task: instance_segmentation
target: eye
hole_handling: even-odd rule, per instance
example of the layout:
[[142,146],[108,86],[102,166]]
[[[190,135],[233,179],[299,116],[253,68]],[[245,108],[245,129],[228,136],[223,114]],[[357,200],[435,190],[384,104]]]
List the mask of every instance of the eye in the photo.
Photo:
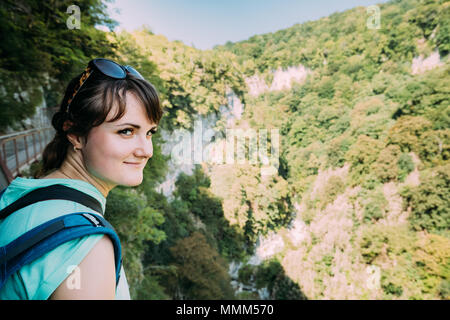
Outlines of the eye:
[[[131,135],[133,131],[134,130],[130,128],[126,128],[128,129],[125,129],[118,131],[118,133],[126,136],[131,136]],[[127,132],[130,132],[130,134],[127,134]]]
[[147,133],[151,133],[152,136],[154,134],[158,131],[156,130],[158,129],[154,128],[152,129]]

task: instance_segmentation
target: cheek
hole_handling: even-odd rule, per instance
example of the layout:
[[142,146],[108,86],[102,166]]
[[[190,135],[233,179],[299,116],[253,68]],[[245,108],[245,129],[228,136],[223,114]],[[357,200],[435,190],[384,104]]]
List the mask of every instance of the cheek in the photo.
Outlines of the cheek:
[[126,140],[119,137],[115,137],[114,134],[108,134],[106,135],[96,135],[89,139],[83,154],[86,168],[90,174],[105,181],[111,182],[115,184],[133,186],[138,185],[142,182],[143,176],[143,170],[138,170],[123,163],[131,158],[133,154],[133,144]]
[[126,159],[128,151],[127,149],[127,145],[117,138],[112,135],[94,135],[88,142],[85,155],[86,165],[91,169],[97,172],[101,172],[105,170],[114,170]]

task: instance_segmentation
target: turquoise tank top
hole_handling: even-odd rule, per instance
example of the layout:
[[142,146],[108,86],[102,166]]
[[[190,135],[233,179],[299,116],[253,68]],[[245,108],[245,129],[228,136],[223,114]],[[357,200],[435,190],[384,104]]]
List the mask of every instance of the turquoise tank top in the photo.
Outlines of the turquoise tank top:
[[[100,239],[104,235],[91,235],[64,243],[45,255],[29,264],[24,266],[16,273],[8,279],[0,291],[0,300],[47,300],[53,292],[71,273]],[[19,210],[0,221],[0,246],[4,246],[24,233],[37,226],[56,217],[75,212],[91,212],[95,215],[99,213],[79,203],[67,200],[48,200],[33,204]],[[101,205],[103,214],[105,210],[106,200],[102,193],[91,184],[81,180],[69,179],[32,179],[17,177],[8,187],[0,200],[0,210],[21,197],[35,189],[55,184],[60,184],[77,189],[97,199]],[[116,299],[130,299],[128,286],[123,268],[121,272],[120,281],[116,289]]]

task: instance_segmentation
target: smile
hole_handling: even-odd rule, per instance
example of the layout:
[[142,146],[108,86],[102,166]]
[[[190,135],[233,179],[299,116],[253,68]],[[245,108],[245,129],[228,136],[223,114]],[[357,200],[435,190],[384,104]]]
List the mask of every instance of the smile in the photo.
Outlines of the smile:
[[145,164],[143,163],[138,163],[124,162],[126,164],[131,165],[137,167],[141,167]]

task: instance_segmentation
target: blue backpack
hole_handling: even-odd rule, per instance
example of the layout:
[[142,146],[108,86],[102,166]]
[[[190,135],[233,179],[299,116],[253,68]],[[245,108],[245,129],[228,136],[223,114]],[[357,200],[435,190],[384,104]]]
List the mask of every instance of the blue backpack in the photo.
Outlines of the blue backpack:
[[[89,212],[77,212],[55,218],[40,225],[30,230],[8,244],[0,248],[0,290],[8,278],[20,269],[24,265],[28,264],[62,244],[68,241],[92,234],[104,234],[109,236],[113,242],[114,248],[116,272],[116,287],[118,285],[122,262],[120,241],[118,236],[113,227],[101,216],[96,215]],[[35,189],[11,204],[0,211],[0,221],[16,211],[33,203],[41,201],[50,200],[61,199],[74,201],[84,205],[102,214],[102,208],[99,202],[94,198],[78,190],[60,184],[57,184],[46,187]],[[5,188],[0,194],[0,199],[3,194],[6,189]]]

